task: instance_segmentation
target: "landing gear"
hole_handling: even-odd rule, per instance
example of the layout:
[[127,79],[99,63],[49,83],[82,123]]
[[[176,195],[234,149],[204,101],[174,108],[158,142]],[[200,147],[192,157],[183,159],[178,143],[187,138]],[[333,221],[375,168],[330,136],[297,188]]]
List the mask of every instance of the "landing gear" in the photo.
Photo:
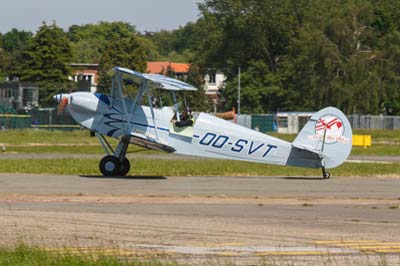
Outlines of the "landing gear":
[[325,167],[322,167],[322,174],[324,179],[329,179],[331,175],[330,174],[330,173],[325,170]]
[[96,133],[105,151],[108,155],[102,158],[99,164],[99,168],[101,173],[105,176],[125,176],[130,170],[130,164],[129,160],[125,157],[130,141],[130,136],[123,136],[120,141],[115,151],[112,148],[103,135]]
[[103,157],[100,162],[99,165],[100,172],[105,176],[114,176],[118,174],[119,174],[120,168],[120,163],[117,157],[115,157],[111,155],[106,155],[108,156]]
[[124,157],[123,161],[120,165],[120,170],[118,174],[121,176],[125,176],[129,171],[130,169],[130,164],[129,160],[125,157]]
[[106,155],[108,156],[103,157],[99,164],[99,168],[101,173],[105,176],[125,176],[130,170],[130,164],[129,160],[125,157],[121,163],[118,158],[114,156],[110,155]]

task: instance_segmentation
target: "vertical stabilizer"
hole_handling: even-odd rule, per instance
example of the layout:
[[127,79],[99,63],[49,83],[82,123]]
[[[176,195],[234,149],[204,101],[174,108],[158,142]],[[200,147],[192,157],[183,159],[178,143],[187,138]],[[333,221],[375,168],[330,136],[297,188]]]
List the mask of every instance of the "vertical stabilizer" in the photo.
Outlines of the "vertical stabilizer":
[[352,131],[351,126],[346,116],[339,110],[333,107],[327,107],[314,114],[300,132],[292,144],[294,148],[310,151],[320,155],[321,159],[321,167],[327,169],[337,167],[345,161],[351,152],[352,144]]

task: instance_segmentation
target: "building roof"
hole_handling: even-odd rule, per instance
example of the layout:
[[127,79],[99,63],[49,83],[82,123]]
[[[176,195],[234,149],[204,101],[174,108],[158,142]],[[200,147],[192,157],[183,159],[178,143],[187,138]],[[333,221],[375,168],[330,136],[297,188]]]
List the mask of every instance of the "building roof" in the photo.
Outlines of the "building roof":
[[166,74],[168,67],[169,67],[176,73],[188,73],[189,71],[190,64],[184,63],[161,62],[147,62],[147,68],[146,72],[148,73],[157,74]]

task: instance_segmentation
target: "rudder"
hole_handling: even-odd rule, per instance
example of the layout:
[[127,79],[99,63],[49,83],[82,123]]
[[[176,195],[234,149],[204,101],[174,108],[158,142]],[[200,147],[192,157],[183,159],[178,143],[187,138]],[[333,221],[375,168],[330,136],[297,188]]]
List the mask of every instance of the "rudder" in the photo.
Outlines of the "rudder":
[[332,107],[328,107],[319,111],[313,115],[300,132],[292,144],[293,147],[302,150],[317,154],[321,157],[320,166],[327,169],[337,167],[345,161],[351,152],[352,144],[352,131],[351,126],[347,118],[339,109]]

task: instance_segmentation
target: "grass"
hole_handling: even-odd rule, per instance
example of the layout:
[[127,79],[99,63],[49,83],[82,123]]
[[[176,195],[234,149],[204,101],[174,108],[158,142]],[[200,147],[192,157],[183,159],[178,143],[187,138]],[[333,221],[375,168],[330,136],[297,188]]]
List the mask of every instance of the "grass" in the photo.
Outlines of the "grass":
[[[142,158],[131,160],[131,175],[146,176],[194,176],[198,175],[213,176],[286,176],[294,177],[299,176],[305,176],[320,177],[321,173],[320,169],[310,169],[270,165],[236,161],[202,159],[198,160],[191,159],[178,161]],[[98,168],[99,159],[33,159],[29,160],[1,160],[0,169],[0,173],[28,173],[41,174],[90,175],[100,175]],[[390,164],[346,163],[341,166],[330,171],[333,176],[360,176],[364,177],[375,176],[400,176],[400,164]]]
[[56,144],[60,143],[73,144],[77,143],[90,144],[98,144],[97,138],[91,138],[89,135],[89,131],[85,130],[85,131],[76,130],[72,131],[61,131],[57,130],[51,131],[46,130],[24,129],[19,130],[12,130],[0,131],[0,143],[3,143],[12,145],[19,144],[17,145],[32,143],[37,143]]
[[[400,130],[354,130],[352,134],[367,135],[371,135],[372,141],[372,146],[365,149],[362,147],[352,147],[351,155],[362,156],[400,156]],[[296,135],[294,134],[289,134],[267,133],[270,135],[291,142],[295,139]]]
[[29,247],[23,244],[21,244],[14,248],[0,248],[0,266],[12,265],[15,266],[51,266],[55,265],[60,266],[147,266],[176,265],[175,263],[163,262],[155,260],[153,261],[149,261],[137,260],[129,258],[125,258],[115,255],[105,255],[100,252],[93,254],[83,254],[67,252],[59,252],[49,251],[36,247]]
[[[73,153],[82,154],[103,154],[103,150],[99,143],[90,144],[86,144],[79,142],[78,143],[66,145],[46,144],[40,145],[24,144],[12,145],[6,144],[6,152],[19,153],[62,153],[75,154]],[[394,144],[390,145],[386,144],[373,144],[372,146],[365,149],[362,147],[353,147],[351,155],[364,156],[400,156],[400,144]],[[128,152],[138,152],[146,154],[155,154],[160,152],[144,149],[134,145],[130,145]],[[5,143],[3,142],[0,139],[0,143]]]
[[[76,154],[104,154],[104,151],[99,143],[91,144],[86,144],[79,143],[75,144],[56,144],[34,145],[30,144],[24,145],[16,145],[6,146],[6,152],[13,153],[53,153]],[[130,145],[127,153],[134,153],[139,152],[143,154],[154,154],[161,153],[156,151],[147,149],[134,145]],[[116,146],[116,142],[112,147],[115,148]]]
[[272,266],[319,265],[332,266],[330,265],[357,266],[365,265],[372,266],[379,266],[400,265],[399,262],[390,263],[393,261],[399,261],[383,255],[379,256],[367,256],[342,258],[329,255],[324,255],[313,257],[273,257],[266,256],[252,262],[247,263],[242,260],[233,258],[229,259],[218,258],[213,260],[195,261],[189,257],[187,262],[183,262],[179,263],[167,258],[148,260],[116,254],[105,254],[100,250],[89,252],[72,252],[68,249],[56,251],[52,251],[37,247],[30,247],[24,244],[20,244],[13,248],[0,248],[0,266],[59,266],[178,266],[183,265],[231,266],[240,265],[244,266],[249,265]]
[[[75,153],[88,154],[103,154],[103,150],[96,137],[90,137],[88,130],[82,131],[77,130],[73,131],[59,131],[35,130],[31,129],[29,130],[9,130],[0,132],[0,146],[6,146],[6,152],[23,153],[67,153],[71,154]],[[400,130],[387,131],[381,130],[357,130],[353,134],[368,134],[372,136],[373,145],[365,149],[362,147],[353,147],[351,155],[366,156],[400,156]],[[267,133],[273,136],[289,141],[293,141],[296,135],[292,135],[272,133]],[[155,151],[144,150],[140,147],[134,145],[130,145],[129,152],[153,153],[159,153]],[[110,143],[114,148],[118,141],[114,139],[109,139]]]
[[[297,168],[290,168],[278,166],[237,161],[211,160],[184,160],[176,161],[139,158],[132,161],[132,170],[130,174],[139,175],[162,175],[169,176],[184,175],[188,176],[195,175],[219,175],[252,176],[321,176],[320,170]],[[35,130],[9,130],[0,132],[0,146],[5,145],[7,153],[57,153],[80,154],[105,154],[96,138],[90,137],[88,131],[57,131]],[[35,159],[33,160],[1,160],[0,167],[0,172],[7,173],[32,173],[65,174],[98,175],[98,159]],[[373,144],[371,148],[353,147],[352,155],[383,155],[400,156],[400,130],[392,131],[374,131],[356,131],[357,134],[370,134],[380,142],[380,144]],[[400,176],[400,164],[372,164],[364,163],[358,164],[347,163],[330,171],[333,176]],[[156,154],[160,152],[147,150],[131,144],[128,153],[146,153]],[[274,135],[289,141],[294,139],[293,135]],[[111,144],[114,148],[118,140],[110,139]]]
[[[387,130],[367,129],[356,129],[358,130],[353,130],[353,134],[356,135],[371,135],[372,141],[373,142],[377,143],[378,142],[396,142],[400,143],[400,130]],[[292,142],[291,141],[295,140],[296,134],[281,134],[269,132],[266,134],[273,136]]]
[[353,147],[352,150],[351,155],[364,156],[400,156],[400,143],[398,144],[372,144],[372,146],[367,148],[359,147]]
[[[71,154],[75,153],[80,154],[103,154],[104,152],[97,138],[92,136],[91,138],[88,130],[60,131],[56,130],[52,131],[44,130],[25,129],[23,130],[14,130],[0,131],[0,149],[3,144],[6,148],[6,152],[19,153],[66,153]],[[144,149],[135,145],[130,145],[128,152],[158,153],[154,151]],[[107,139],[114,148],[117,144],[117,140],[112,138]]]
[[386,142],[396,142],[400,145],[400,130],[386,130],[368,129],[370,130],[363,129],[353,130],[353,134],[367,135],[371,135],[372,141],[373,143]]

